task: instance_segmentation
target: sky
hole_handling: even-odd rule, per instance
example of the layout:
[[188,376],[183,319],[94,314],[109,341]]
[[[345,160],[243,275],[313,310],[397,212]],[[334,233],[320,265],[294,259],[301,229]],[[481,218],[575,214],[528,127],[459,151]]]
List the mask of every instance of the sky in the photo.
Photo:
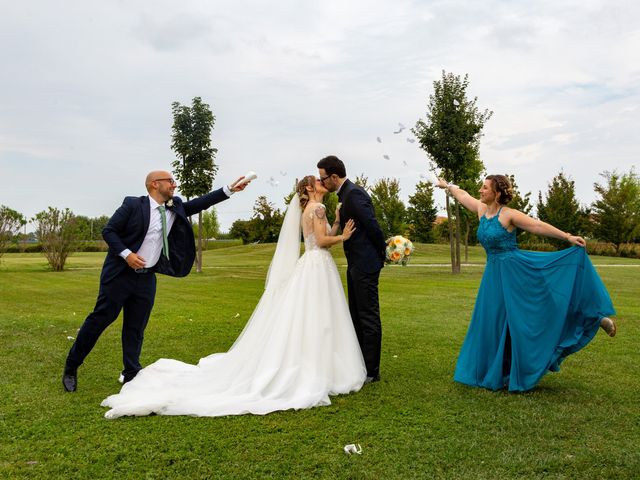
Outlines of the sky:
[[[481,156],[488,173],[513,173],[522,192],[545,192],[552,177],[562,171],[574,180],[579,201],[585,205],[594,201],[593,182],[601,182],[603,171],[627,172],[638,164],[640,113],[640,3],[632,1],[560,0],[527,1],[327,0],[321,2],[216,0],[21,1],[0,0],[0,172],[2,180],[0,202],[30,218],[50,205],[92,217],[112,214],[126,195],[145,195],[144,179],[149,170],[169,169],[176,156],[171,149],[172,101],[189,104],[196,95],[209,104],[217,120],[211,136],[219,169],[213,184],[219,187],[252,170],[259,176],[246,190],[215,206],[223,231],[236,219],[249,219],[257,196],[264,195],[281,210],[296,178],[317,173],[317,160],[335,154],[345,162],[349,176],[366,175],[371,183],[383,178],[398,178],[405,202],[428,169],[428,158],[409,131],[419,119],[424,119],[433,84],[444,71],[469,77],[468,97],[477,97],[477,107],[494,111],[481,140]],[[444,193],[436,193],[436,204],[444,206]]]

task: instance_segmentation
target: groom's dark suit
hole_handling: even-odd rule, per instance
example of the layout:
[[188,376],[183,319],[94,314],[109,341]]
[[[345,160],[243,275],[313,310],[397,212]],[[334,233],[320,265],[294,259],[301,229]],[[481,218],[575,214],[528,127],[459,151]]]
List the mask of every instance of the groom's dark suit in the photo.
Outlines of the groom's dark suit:
[[156,287],[155,272],[177,277],[186,276],[191,270],[195,257],[195,245],[193,231],[187,217],[229,198],[221,188],[203,196],[184,203],[179,197],[173,197],[173,207],[166,207],[174,212],[175,218],[168,236],[169,246],[169,260],[163,253],[155,266],[141,271],[134,271],[119,254],[127,249],[137,252],[146,236],[150,222],[150,202],[148,196],[136,197],[126,197],[109,221],[102,233],[109,248],[101,272],[99,293],[94,310],[87,316],[67,357],[65,374],[74,374],[94,346],[102,332],[123,312],[122,346],[125,382],[131,379],[142,368],[139,361],[144,332],[154,303]]
[[340,212],[340,226],[342,230],[349,219],[354,219],[356,229],[350,239],[346,240],[343,245],[346,258],[348,263],[347,274],[348,295],[350,312],[365,362],[368,376],[377,379],[379,375],[381,344],[382,337],[378,293],[379,274],[384,264],[386,244],[383,233],[376,219],[371,199],[365,190],[347,179],[342,185],[337,195],[342,205]]

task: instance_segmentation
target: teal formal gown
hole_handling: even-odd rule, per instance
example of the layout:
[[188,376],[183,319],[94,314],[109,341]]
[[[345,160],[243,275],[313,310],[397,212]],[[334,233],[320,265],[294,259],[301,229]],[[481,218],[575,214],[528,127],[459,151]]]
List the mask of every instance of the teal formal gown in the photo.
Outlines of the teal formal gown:
[[469,328],[458,358],[454,380],[467,385],[497,390],[507,387],[509,391],[519,392],[533,389],[547,371],[558,371],[560,363],[569,355],[586,346],[598,331],[601,318],[615,314],[610,297],[584,249],[576,246],[558,252],[537,252],[518,250],[516,240],[516,231],[508,232],[498,220],[500,212],[492,218],[481,217],[477,236],[487,253],[487,261]]

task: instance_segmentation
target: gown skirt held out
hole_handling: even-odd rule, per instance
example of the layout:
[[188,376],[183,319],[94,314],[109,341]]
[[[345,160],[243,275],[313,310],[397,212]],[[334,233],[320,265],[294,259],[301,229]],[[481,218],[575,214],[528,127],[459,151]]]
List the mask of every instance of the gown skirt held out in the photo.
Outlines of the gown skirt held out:
[[518,250],[516,242],[516,231],[508,232],[499,221],[499,213],[492,218],[481,217],[477,235],[487,254],[487,261],[470,324],[455,369],[454,380],[467,385],[495,390],[507,387],[509,391],[520,392],[534,388],[547,371],[558,371],[562,361],[588,344],[598,331],[601,318],[615,314],[610,297],[584,249],[576,246],[556,252],[537,252]]

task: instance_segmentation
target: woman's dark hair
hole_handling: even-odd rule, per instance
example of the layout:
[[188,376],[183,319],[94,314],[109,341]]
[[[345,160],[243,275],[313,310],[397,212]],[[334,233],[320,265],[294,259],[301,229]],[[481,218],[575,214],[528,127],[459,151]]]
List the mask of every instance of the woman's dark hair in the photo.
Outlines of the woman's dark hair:
[[321,168],[324,169],[327,175],[331,175],[336,174],[340,178],[346,177],[346,169],[344,164],[338,157],[331,155],[333,156],[328,156],[320,160],[317,165],[317,168]]
[[310,175],[304,177],[298,182],[296,187],[296,191],[299,197],[299,201],[301,208],[303,211],[309,201],[309,194],[305,187],[310,186],[315,190],[315,186],[316,176]]
[[500,194],[497,200],[499,204],[503,205],[507,205],[513,198],[513,189],[510,181],[508,177],[504,175],[488,175],[485,179],[491,181],[492,188],[495,192]]

